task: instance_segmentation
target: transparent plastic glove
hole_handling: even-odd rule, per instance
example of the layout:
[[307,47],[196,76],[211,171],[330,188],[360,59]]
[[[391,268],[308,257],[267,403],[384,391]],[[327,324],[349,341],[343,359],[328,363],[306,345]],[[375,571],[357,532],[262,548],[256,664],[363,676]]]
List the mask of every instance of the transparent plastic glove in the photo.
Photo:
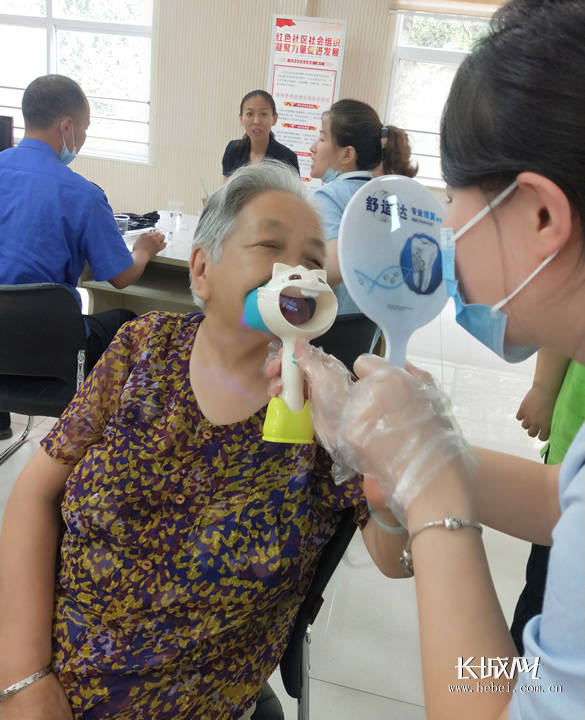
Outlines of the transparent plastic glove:
[[264,365],[264,371],[269,381],[269,391],[271,396],[278,395],[282,389],[282,383],[280,377],[280,373],[282,350],[282,341],[275,339],[269,342],[267,346],[268,352]]
[[305,344],[297,343],[295,350],[297,360],[309,382],[311,407],[315,429],[323,445],[337,461],[377,480],[383,490],[385,502],[399,521],[405,524],[405,510],[412,501],[440,472],[453,458],[462,458],[470,475],[474,463],[472,454],[450,413],[450,403],[428,375],[413,369],[409,372],[391,366],[381,358],[374,356],[360,356],[354,367],[360,380],[353,384],[346,369],[342,374],[338,361]]

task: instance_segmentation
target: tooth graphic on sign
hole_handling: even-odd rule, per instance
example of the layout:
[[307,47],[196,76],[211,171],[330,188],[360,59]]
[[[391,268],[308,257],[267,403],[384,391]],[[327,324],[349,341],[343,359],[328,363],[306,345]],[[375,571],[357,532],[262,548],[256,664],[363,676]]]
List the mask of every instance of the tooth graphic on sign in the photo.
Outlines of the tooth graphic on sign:
[[438,255],[438,248],[436,244],[423,237],[419,236],[413,238],[411,244],[411,253],[413,273],[413,283],[420,293],[425,293],[431,283],[433,267]]

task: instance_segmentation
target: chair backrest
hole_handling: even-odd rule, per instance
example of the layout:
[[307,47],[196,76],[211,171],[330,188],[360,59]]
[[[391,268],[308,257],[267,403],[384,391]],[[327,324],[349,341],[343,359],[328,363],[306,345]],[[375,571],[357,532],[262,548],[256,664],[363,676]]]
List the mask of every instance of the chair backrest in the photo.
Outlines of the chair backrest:
[[80,357],[79,351],[85,351],[87,345],[85,327],[80,309],[73,295],[62,285],[50,283],[39,284],[0,285],[0,374],[19,376],[50,377],[57,378],[75,386],[81,372],[83,378],[85,367],[79,367]]
[[13,147],[14,143],[13,124],[13,116],[4,116],[0,115],[0,151]]
[[333,355],[342,361],[351,370],[355,359],[360,355],[371,351],[373,342],[377,329],[377,325],[367,317],[361,314],[351,314],[338,316],[328,332],[312,341],[315,346],[321,347],[328,353]]
[[341,512],[341,519],[335,533],[325,546],[319,559],[317,569],[306,596],[299,609],[287,647],[280,661],[280,669],[284,687],[289,696],[300,699],[302,688],[302,650],[303,642],[308,625],[313,623],[323,601],[322,595],[356,530],[356,525],[354,519],[354,508],[348,508]]

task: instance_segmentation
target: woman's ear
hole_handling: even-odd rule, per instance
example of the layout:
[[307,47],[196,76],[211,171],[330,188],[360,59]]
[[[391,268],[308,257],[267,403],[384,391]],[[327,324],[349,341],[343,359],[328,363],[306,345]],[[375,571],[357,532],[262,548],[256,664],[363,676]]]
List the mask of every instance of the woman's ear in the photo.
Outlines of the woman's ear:
[[278,115],[279,114],[275,113],[273,115],[272,127],[273,126],[277,123],[278,119]]
[[518,189],[522,191],[523,203],[523,219],[536,236],[539,255],[545,258],[561,249],[569,240],[573,234],[575,219],[575,213],[565,193],[558,185],[548,178],[533,172],[523,172],[517,176]]
[[341,161],[343,167],[351,167],[356,163],[357,159],[357,154],[355,148],[350,145],[342,148]]
[[203,247],[196,245],[192,251],[189,265],[190,267],[191,285],[194,292],[200,299],[207,301],[210,296],[209,268],[210,264],[207,251]]

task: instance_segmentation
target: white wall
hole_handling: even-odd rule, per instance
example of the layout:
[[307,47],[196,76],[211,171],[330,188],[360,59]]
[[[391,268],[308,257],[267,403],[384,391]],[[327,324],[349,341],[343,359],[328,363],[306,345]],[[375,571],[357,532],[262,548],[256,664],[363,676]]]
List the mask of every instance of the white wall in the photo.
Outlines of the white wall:
[[164,208],[169,199],[184,200],[186,213],[200,210],[201,179],[210,192],[221,184],[221,158],[227,141],[241,135],[238,116],[240,98],[249,90],[266,86],[272,15],[277,13],[343,19],[348,23],[340,97],[351,97],[368,102],[383,116],[387,101],[391,62],[391,45],[394,16],[388,13],[389,0],[155,0],[155,21],[153,49],[152,138],[152,165],[84,157],[75,160],[71,168],[100,185],[106,192],[114,211],[144,212]]

